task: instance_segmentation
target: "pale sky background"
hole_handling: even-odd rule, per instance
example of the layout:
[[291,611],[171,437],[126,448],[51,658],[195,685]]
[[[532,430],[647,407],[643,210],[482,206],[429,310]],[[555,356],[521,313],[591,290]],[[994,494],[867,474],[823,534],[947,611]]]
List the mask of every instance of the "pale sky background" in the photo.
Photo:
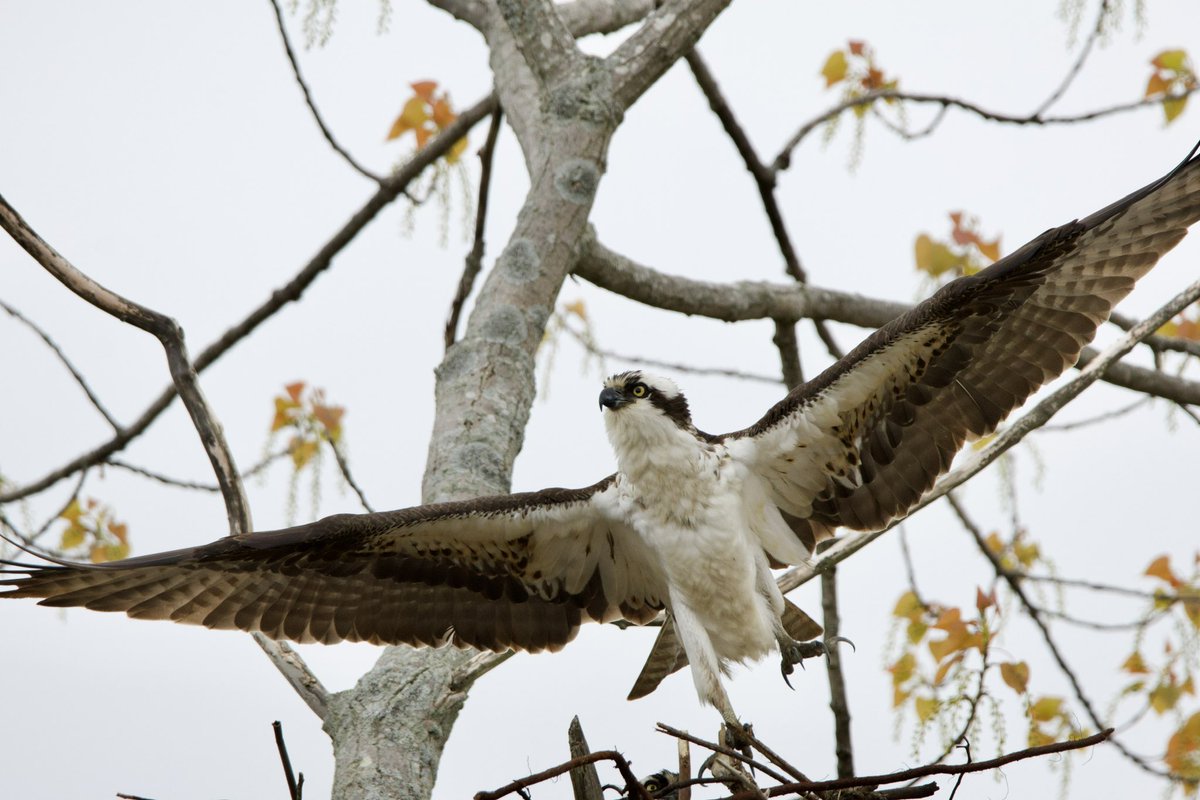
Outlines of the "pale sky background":
[[[46,239],[97,281],[179,320],[195,354],[289,279],[374,190],[327,147],[300,98],[266,2],[69,2],[6,0],[0,5],[0,191]],[[307,798],[327,797],[334,762],[319,723],[247,636],[12,602],[0,607],[0,797],[49,800],[134,794],[159,800],[287,797],[269,724],[280,719]],[[1168,171],[1200,136],[1200,109],[1166,129],[1155,108],[1091,124],[1042,129],[995,125],[952,111],[936,135],[907,144],[870,122],[860,165],[851,172],[849,125],[826,146],[814,135],[782,176],[779,200],[813,284],[912,301],[925,291],[912,267],[912,241],[920,230],[945,237],[954,208],[976,214],[1008,251],[1045,229],[1102,207]],[[415,232],[406,236],[402,203],[382,213],[305,294],[202,376],[242,468],[263,454],[274,396],[289,381],[305,379],[348,408],[346,434],[353,471],[378,509],[417,504],[432,415],[432,370],[442,356],[441,328],[468,247],[456,192],[445,247],[435,203],[417,211]],[[1040,104],[1072,63],[1077,48],[1051,2],[758,3],[734,4],[703,39],[701,49],[765,159],[805,121],[837,100],[816,74],[827,55],[850,38],[866,39],[903,89],[952,94],[1004,112],[1024,113]],[[753,185],[685,67],[677,66],[632,109],[613,143],[592,218],[605,244],[662,271],[713,280],[785,278]],[[1038,435],[1015,452],[1021,519],[1066,575],[1152,588],[1139,573],[1160,552],[1188,562],[1197,547],[1194,462],[1200,428],[1159,401],[1104,427]],[[685,673],[644,701],[624,701],[654,634],[592,626],[560,655],[516,657],[476,685],[447,748],[436,798],[459,798],[566,760],[566,725],[578,713],[593,748],[619,747],[644,775],[674,762],[675,742],[652,731],[657,720],[712,737],[718,715],[700,707]],[[388,33],[376,34],[377,5],[342,1],[332,41],[302,54],[302,68],[334,133],[363,163],[385,171],[409,145],[383,141],[414,80],[436,78],[463,108],[490,90],[485,48],[475,31],[420,3],[396,1]],[[0,242],[0,297],[49,330],[120,421],[132,421],[169,380],[159,344],[79,301],[6,239]],[[0,472],[17,484],[33,480],[107,438],[110,432],[59,364],[25,327],[0,314]],[[888,535],[842,566],[843,632],[859,645],[847,664],[858,771],[873,774],[916,764],[910,720],[897,728],[885,671],[891,607],[906,585],[896,535]],[[595,399],[603,371],[564,340],[538,398],[512,488],[588,485],[614,469]],[[775,374],[769,323],[729,325],[644,309],[572,280],[559,300],[584,299],[601,346],[650,358]],[[762,737],[815,778],[834,774],[827,684],[819,664],[783,687],[775,658],[734,673],[732,702]],[[1066,114],[1139,98],[1155,53],[1178,46],[1200,54],[1200,6],[1193,0],[1148,0],[1141,26],[1127,1],[1122,23],[1055,110]],[[111,468],[84,487],[128,523],[137,554],[209,541],[223,534],[226,516],[217,496],[166,488]],[[946,604],[969,606],[989,569],[945,510],[931,507],[908,523],[922,592]],[[700,428],[721,432],[751,424],[782,392],[769,385],[679,374]],[[204,453],[178,403],[122,457],[181,478],[211,480]],[[1130,638],[1055,627],[1098,708],[1109,708]],[[1074,797],[1162,791],[1109,747],[1074,761]],[[527,180],[514,139],[501,137],[488,230],[489,267],[511,229]],[[1200,273],[1200,236],[1194,235],[1162,263],[1122,308],[1129,315],[1147,313]],[[959,798],[1034,797],[1058,791],[1045,762],[1007,767],[1002,780],[968,777]],[[368,644],[301,648],[329,689],[350,686],[381,652]],[[1028,622],[1013,618],[1002,652],[1030,662],[1035,693],[1069,692]],[[258,528],[288,525],[285,467],[248,486]],[[995,468],[971,484],[965,495],[980,525],[1010,531]],[[1077,420],[1128,403],[1130,393],[1097,385],[1061,416]],[[1083,594],[1075,607],[1091,619],[1131,620],[1139,607]],[[7,515],[39,523],[61,505],[72,484],[68,481]],[[327,472],[318,514],[360,510]],[[1164,748],[1170,719],[1128,740],[1150,758]],[[1009,750],[1025,743],[1019,707],[996,681],[1009,718]],[[804,325],[805,368],[810,376],[828,360]],[[483,125],[471,135],[469,183],[476,184]],[[820,601],[814,584],[793,597],[816,615]],[[569,797],[567,781],[535,789],[537,797]],[[867,331],[835,328],[846,350]],[[295,522],[312,515],[305,482]],[[1093,23],[1096,3],[1086,3],[1079,39]],[[976,757],[995,755],[995,743],[979,742]],[[933,109],[912,107],[918,126]]]

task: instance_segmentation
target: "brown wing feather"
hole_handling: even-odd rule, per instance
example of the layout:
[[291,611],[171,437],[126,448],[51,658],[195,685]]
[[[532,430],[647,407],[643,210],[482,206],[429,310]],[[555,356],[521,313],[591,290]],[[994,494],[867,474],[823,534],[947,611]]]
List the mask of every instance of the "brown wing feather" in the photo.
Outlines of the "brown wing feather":
[[123,611],[138,619],[165,619],[215,628],[259,631],[271,637],[302,642],[368,641],[379,644],[441,645],[446,643],[488,649],[556,650],[572,638],[583,621],[623,617],[635,622],[649,621],[662,606],[660,587],[621,526],[609,520],[593,505],[613,483],[611,478],[583,490],[556,489],[365,515],[339,515],[294,528],[221,539],[208,545],[98,565],[68,564],[10,569],[26,576],[0,581],[7,590],[0,597],[36,597],[49,606],[80,606],[103,611]]
[[[1195,151],[1172,173],[1087,218],[1052,229],[980,273],[951,282],[927,300],[873,334],[846,357],[772,408],[755,426],[721,439],[751,438],[761,442],[760,467],[782,509],[808,524],[797,534],[820,537],[836,526],[876,530],[905,512],[930,489],[968,437],[986,434],[1041,386],[1071,366],[1113,308],[1162,255],[1176,245],[1200,216],[1200,160]],[[821,430],[816,437],[799,429],[806,423]]]

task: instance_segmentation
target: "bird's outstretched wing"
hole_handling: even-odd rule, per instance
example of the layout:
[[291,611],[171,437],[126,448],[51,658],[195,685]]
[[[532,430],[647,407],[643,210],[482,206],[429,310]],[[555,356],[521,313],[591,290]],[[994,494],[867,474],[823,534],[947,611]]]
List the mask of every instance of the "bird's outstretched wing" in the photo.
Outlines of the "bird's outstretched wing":
[[769,484],[773,499],[798,535],[809,542],[827,537],[834,528],[879,529],[911,508],[945,471],[967,437],[988,434],[1032,393],[1071,366],[1113,308],[1162,255],[1177,244],[1200,215],[1200,147],[1166,177],[1087,217],[1048,231],[978,274],[955,280],[909,312],[889,323],[812,381],[794,390],[752,427],[720,438]]
[[663,606],[665,582],[640,539],[622,523],[615,509],[616,483],[612,477],[584,490],[555,489],[361,515],[339,515],[289,529],[228,537],[207,545],[98,565],[61,563],[46,567],[10,565],[0,583],[0,597],[33,597],[50,606],[80,606],[103,611],[123,611],[134,618],[167,619],[225,629],[239,629],[300,642],[368,641],[379,644],[441,645],[445,643],[489,649],[557,650],[573,637],[582,621],[623,618],[640,623],[651,620]]

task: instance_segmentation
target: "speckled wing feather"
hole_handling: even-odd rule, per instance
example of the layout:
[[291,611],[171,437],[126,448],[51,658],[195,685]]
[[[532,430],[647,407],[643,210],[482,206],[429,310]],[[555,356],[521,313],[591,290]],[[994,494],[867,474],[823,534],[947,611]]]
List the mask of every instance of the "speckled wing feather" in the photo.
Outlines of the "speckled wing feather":
[[[688,658],[679,639],[672,616],[668,611],[650,653],[629,694],[627,699],[635,700],[654,692],[665,678],[688,665]],[[785,598],[781,619],[785,630],[791,638],[797,641],[806,641],[818,637],[822,632],[822,627],[802,610]]]
[[1169,175],[1088,217],[1048,231],[976,275],[957,279],[877,332],[811,382],[795,389],[752,427],[720,438],[769,483],[773,497],[798,535],[811,541],[826,538],[836,526],[877,530],[910,509],[948,468],[967,437],[987,434],[1040,387],[1071,366],[1113,308],[1162,255],[1177,244],[1200,215],[1200,159],[1195,152]]
[[60,563],[50,567],[9,567],[5,572],[25,574],[0,581],[0,597],[35,597],[48,606],[81,606],[100,611],[123,611],[133,618],[164,619],[224,629],[259,631],[273,638],[305,642],[367,641],[379,644],[439,645],[447,643],[488,649],[557,650],[572,638],[582,621],[623,618],[639,623],[652,619],[663,606],[664,582],[643,544],[612,512],[616,485],[611,477],[585,490],[556,489],[362,515],[338,515],[295,528],[224,538],[208,545],[97,565]]

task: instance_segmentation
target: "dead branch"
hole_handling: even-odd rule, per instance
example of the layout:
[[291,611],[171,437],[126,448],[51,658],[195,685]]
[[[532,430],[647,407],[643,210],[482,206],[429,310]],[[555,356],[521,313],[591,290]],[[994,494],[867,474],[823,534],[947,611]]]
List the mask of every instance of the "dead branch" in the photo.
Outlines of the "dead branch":
[[520,792],[529,787],[583,766],[601,761],[613,761],[625,782],[627,797],[642,800],[651,800],[650,795],[634,775],[627,760],[619,752],[608,750],[595,752],[571,759],[559,765],[510,783],[493,791],[482,791],[474,794],[474,800],[494,800],[515,792]]
[[281,722],[275,721],[272,725],[277,748],[287,783],[291,800],[301,800],[304,777],[300,772],[298,781],[293,770],[284,739]]

